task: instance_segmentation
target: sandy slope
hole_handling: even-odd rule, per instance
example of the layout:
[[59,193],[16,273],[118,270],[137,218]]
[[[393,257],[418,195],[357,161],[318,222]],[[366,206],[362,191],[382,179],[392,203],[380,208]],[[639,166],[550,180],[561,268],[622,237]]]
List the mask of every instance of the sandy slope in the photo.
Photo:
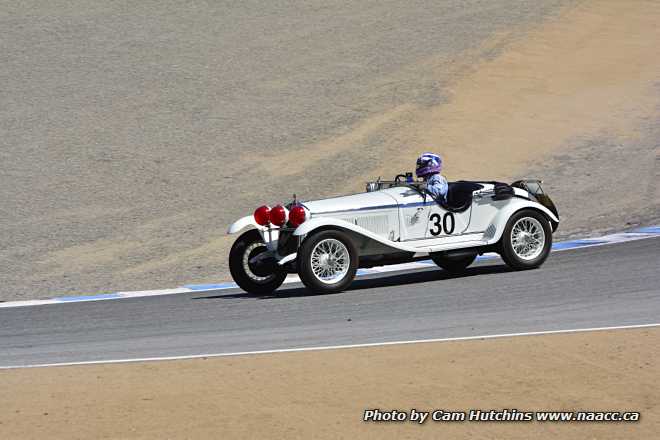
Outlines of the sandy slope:
[[[426,438],[519,439],[542,438],[583,439],[651,439],[660,429],[660,397],[657,383],[660,330],[654,329],[508,338],[495,340],[416,344],[412,345],[152,363],[66,367],[0,371],[0,393],[12,399],[3,399],[0,426],[4,438],[18,439],[157,438],[183,439],[190,438],[335,438]],[[638,411],[643,415],[639,423],[426,423],[420,426],[411,423],[371,424],[361,422],[365,408],[421,410],[517,409],[521,411],[557,410]]]
[[223,237],[227,224],[260,203],[283,201],[295,191],[300,197],[313,198],[361,188],[366,178],[410,168],[418,151],[431,147],[445,154],[449,178],[512,178],[530,174],[546,179],[565,219],[559,233],[569,235],[658,220],[658,75],[660,64],[655,42],[660,41],[658,2],[581,1],[559,9],[560,2],[544,2],[542,7],[514,1],[476,2],[429,2],[410,7],[408,2],[310,3],[303,8],[272,2],[267,8],[246,2],[234,7],[185,7],[141,2],[139,6],[85,2],[75,5],[2,6],[0,13],[3,52],[0,120],[2,171],[0,175],[0,299],[163,287],[226,279],[226,253],[232,238]]

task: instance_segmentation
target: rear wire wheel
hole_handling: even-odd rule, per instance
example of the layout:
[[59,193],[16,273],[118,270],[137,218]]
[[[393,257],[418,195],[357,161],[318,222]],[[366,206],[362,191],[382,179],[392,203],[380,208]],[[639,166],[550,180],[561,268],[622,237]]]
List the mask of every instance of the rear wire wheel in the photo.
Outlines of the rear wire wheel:
[[453,275],[459,275],[465,272],[466,268],[472,264],[475,260],[478,254],[464,256],[459,258],[452,258],[436,255],[431,254],[431,259],[440,267],[446,271]]
[[552,230],[548,219],[542,214],[537,211],[529,209],[524,209],[513,214],[507,223],[499,243],[499,253],[506,264],[516,270],[532,269],[540,266],[547,258],[550,252],[552,244]]

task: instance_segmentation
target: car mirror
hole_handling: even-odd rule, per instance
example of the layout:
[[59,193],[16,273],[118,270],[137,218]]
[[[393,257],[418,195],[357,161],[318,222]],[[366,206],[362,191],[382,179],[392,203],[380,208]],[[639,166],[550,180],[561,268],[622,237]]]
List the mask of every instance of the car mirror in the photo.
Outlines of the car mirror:
[[368,182],[366,186],[366,192],[373,192],[378,190],[379,188],[379,184],[376,182]]

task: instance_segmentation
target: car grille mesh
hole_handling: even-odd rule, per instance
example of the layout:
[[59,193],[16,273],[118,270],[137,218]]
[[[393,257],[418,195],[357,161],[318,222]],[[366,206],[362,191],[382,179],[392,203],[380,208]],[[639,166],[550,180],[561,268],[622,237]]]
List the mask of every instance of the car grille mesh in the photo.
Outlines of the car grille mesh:
[[365,216],[353,217],[352,221],[353,223],[378,235],[388,236],[389,230],[388,215],[371,215],[369,216]]
[[496,226],[493,224],[491,224],[487,229],[484,234],[484,238],[486,239],[490,239],[494,237],[496,230]]

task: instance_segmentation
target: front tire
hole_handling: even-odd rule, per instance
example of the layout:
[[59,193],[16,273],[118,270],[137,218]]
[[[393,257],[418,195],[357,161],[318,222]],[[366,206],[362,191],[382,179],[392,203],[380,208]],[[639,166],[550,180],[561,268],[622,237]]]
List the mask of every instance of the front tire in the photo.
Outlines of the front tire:
[[265,273],[259,270],[250,264],[250,260],[259,254],[267,251],[267,247],[258,231],[253,229],[246,232],[241,235],[232,246],[229,256],[229,266],[232,277],[238,286],[245,291],[252,294],[269,294],[276,290],[284,281],[287,275],[286,271],[278,267],[273,271],[269,273]]
[[310,236],[301,245],[297,257],[300,278],[303,283],[310,291],[323,294],[340,292],[348,287],[355,277],[358,265],[358,255],[356,247],[348,236],[341,231],[325,230]]
[[536,210],[524,209],[513,214],[508,221],[499,243],[499,253],[506,264],[516,270],[532,269],[540,266],[547,258],[550,252],[552,243],[552,231],[548,219]]

